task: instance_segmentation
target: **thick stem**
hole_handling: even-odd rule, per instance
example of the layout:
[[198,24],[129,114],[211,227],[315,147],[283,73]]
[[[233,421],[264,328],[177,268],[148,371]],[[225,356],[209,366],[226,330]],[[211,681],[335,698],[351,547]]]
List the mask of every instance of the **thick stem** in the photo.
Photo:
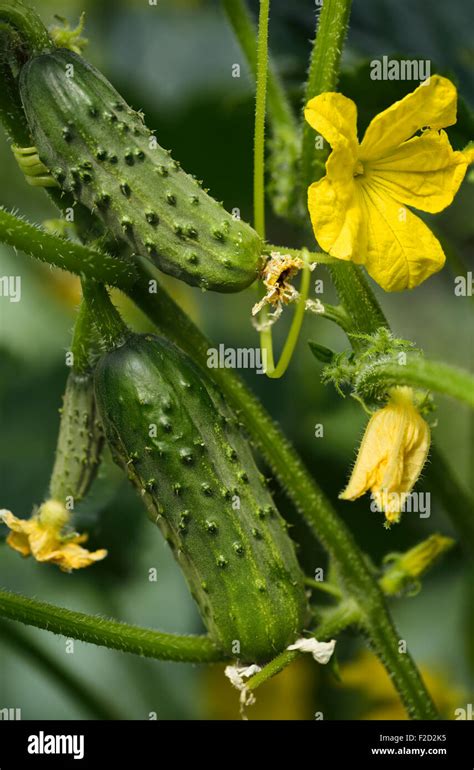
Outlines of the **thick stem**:
[[83,375],[88,374],[91,370],[97,358],[100,354],[96,329],[87,303],[83,300],[79,308],[79,311],[75,323],[71,347],[71,351],[73,355],[73,368],[76,374]]
[[83,280],[82,284],[84,301],[91,319],[91,321],[96,330],[98,344],[104,353],[123,344],[130,332],[116,309],[111,301],[107,290],[104,285],[91,280],[85,281]]
[[38,227],[18,218],[0,208],[0,241],[16,248],[33,257],[78,275],[88,277],[114,286],[118,285],[125,290],[133,282],[135,274],[134,266],[124,261],[61,237],[47,232]]
[[[388,323],[376,298],[370,288],[367,280],[359,266],[337,260],[327,266],[344,310],[351,320],[351,333],[356,334],[371,334],[381,327],[388,327]],[[351,343],[356,350],[360,345],[360,341],[355,338],[351,338]]]
[[[398,638],[380,590],[352,536],[312,478],[283,434],[255,397],[230,369],[211,369],[209,373],[238,412],[250,435],[281,484],[335,562],[346,589],[359,606],[363,625],[367,631],[371,644],[385,664],[412,718],[435,719],[436,711],[410,655],[398,653]],[[146,291],[151,276],[147,265],[143,264],[141,279],[129,294],[132,298],[166,336],[173,340],[206,369],[207,350],[212,345],[183,312],[161,288],[152,296]]]
[[398,360],[379,360],[363,368],[358,375],[354,384],[356,392],[361,395],[372,395],[385,392],[390,387],[400,385],[407,385],[440,393],[464,402],[474,409],[474,377],[468,372],[445,363],[432,361],[420,356],[408,355],[403,366]]
[[82,641],[147,657],[178,662],[207,663],[225,660],[224,654],[218,650],[212,641],[207,636],[180,636],[151,630],[100,617],[87,615],[6,591],[0,591],[0,616]]
[[[336,90],[341,56],[350,16],[351,0],[324,0],[319,16],[315,43],[312,50],[305,94],[305,105],[311,99],[324,92]],[[304,120],[301,164],[302,188],[304,196],[309,185],[321,177],[324,172],[324,164],[327,150],[316,148],[314,131],[308,123]]]
[[0,634],[1,640],[10,646],[16,654],[20,654],[34,663],[43,670],[49,681],[54,680],[65,692],[69,693],[74,702],[83,706],[90,716],[96,719],[107,720],[119,720],[124,718],[123,714],[116,710],[114,705],[104,700],[102,696],[89,687],[82,677],[76,675],[67,667],[62,665],[59,660],[40,647],[15,624],[8,622],[0,621]]

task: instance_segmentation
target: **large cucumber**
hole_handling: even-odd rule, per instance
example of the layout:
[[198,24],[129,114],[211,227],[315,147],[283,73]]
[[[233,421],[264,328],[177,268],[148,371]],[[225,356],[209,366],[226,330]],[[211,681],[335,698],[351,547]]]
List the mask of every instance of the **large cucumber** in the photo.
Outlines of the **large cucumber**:
[[124,468],[144,499],[151,519],[158,524],[182,568],[209,632],[229,655],[245,661],[265,661],[281,651],[301,632],[305,620],[306,602],[302,576],[284,520],[277,512],[234,415],[213,383],[185,354],[165,340],[151,335],[132,335],[124,344],[105,355],[96,369],[96,397],[107,438],[117,463]]
[[33,57],[24,65],[20,78],[21,98],[39,158],[64,190],[73,194],[75,199],[99,216],[107,229],[120,242],[125,242],[133,253],[148,257],[163,271],[202,288],[225,292],[239,291],[252,283],[258,275],[262,250],[261,239],[250,226],[231,215],[202,189],[199,183],[184,171],[157,142],[151,131],[145,126],[141,115],[132,110],[104,76],[79,56],[65,48]]

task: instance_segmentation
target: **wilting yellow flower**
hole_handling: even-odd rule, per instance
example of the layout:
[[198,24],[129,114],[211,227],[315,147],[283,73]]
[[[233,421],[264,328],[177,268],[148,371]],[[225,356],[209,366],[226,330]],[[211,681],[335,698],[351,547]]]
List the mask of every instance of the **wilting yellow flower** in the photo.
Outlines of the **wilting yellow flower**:
[[354,500],[370,490],[378,509],[385,511],[387,522],[397,522],[407,496],[417,480],[426,460],[430,444],[430,428],[414,405],[412,389],[407,387],[392,388],[388,404],[373,414],[366,428],[352,474],[346,489],[338,496],[342,499]]
[[87,540],[87,535],[80,535],[76,533],[63,534],[64,530],[70,519],[70,513],[66,509],[63,504],[55,500],[49,500],[40,507],[38,512],[29,519],[18,519],[9,511],[0,511],[0,519],[12,530],[7,539],[9,545],[24,556],[32,555],[37,561],[57,564],[61,570],[68,572],[74,569],[86,567],[95,562],[104,559],[108,552],[103,549],[91,552],[79,545]]
[[440,129],[456,123],[457,94],[455,86],[447,78],[433,76],[414,91],[379,114],[371,121],[360,144],[357,135],[357,109],[353,101],[338,93],[324,93],[310,100],[306,106],[305,117],[309,124],[327,140],[333,150],[326,163],[326,176],[308,188],[308,206],[315,235],[321,247],[335,257],[365,265],[372,278],[387,291],[413,288],[442,268],[445,258],[441,245],[426,225],[406,207],[410,206],[425,212],[436,213],[450,205],[464,177],[468,164],[474,161],[474,151],[453,151],[446,133]]

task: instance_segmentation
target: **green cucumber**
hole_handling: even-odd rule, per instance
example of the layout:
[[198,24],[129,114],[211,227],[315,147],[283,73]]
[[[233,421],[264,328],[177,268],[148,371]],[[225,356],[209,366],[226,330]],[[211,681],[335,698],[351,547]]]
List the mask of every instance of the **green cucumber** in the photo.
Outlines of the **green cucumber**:
[[300,634],[306,617],[306,600],[302,576],[285,523],[276,509],[234,415],[213,383],[188,357],[168,341],[152,335],[132,335],[120,346],[105,355],[96,368],[96,397],[107,439],[116,462],[125,470],[146,504],[150,518],[159,526],[183,571],[210,634],[228,655],[249,662],[268,660],[280,652]]
[[262,242],[256,232],[247,224],[233,217],[217,202],[206,193],[195,179],[183,171],[166,150],[159,146],[151,131],[145,126],[141,115],[130,108],[104,76],[79,56],[65,48],[31,58],[22,69],[20,77],[21,98],[39,158],[62,188],[101,219],[106,229],[121,243],[125,243],[134,254],[147,257],[163,271],[189,283],[203,288],[224,292],[241,291],[257,278],[262,258]]
[[61,420],[55,460],[50,483],[50,497],[61,502],[70,510],[84,498],[96,476],[100,463],[104,440],[104,436],[96,408],[94,390],[94,381],[91,373],[79,373],[74,370],[69,373],[61,411]]

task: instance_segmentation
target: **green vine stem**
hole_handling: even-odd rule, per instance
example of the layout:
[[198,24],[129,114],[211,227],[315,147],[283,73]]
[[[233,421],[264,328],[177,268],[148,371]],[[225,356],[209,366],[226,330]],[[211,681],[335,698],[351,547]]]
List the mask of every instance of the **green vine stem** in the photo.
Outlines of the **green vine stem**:
[[23,220],[0,208],[0,241],[22,251],[28,255],[78,275],[92,278],[114,286],[118,285],[125,290],[135,279],[134,265],[94,249],[47,232],[39,227]]
[[178,662],[205,663],[219,662],[225,660],[225,656],[207,636],[183,636],[155,631],[104,618],[73,611],[7,591],[0,591],[0,616],[78,640],[147,657]]
[[[301,144],[301,133],[292,106],[287,98],[279,78],[268,56],[267,79],[267,108],[269,121],[271,128],[271,136],[268,146],[268,155],[267,162],[268,178],[267,193],[272,202],[275,213],[280,216],[294,220],[299,218],[300,195],[295,180],[298,173]],[[222,4],[230,24],[246,58],[251,73],[257,80],[257,31],[253,20],[243,0],[222,0]]]
[[263,240],[265,240],[265,186],[264,182],[265,168],[265,130],[268,54],[268,28],[270,0],[260,0],[260,7],[258,28],[256,74],[256,96],[254,142],[254,228]]
[[[334,560],[347,591],[359,606],[363,625],[374,649],[386,666],[408,712],[414,718],[435,719],[436,711],[410,655],[398,653],[398,637],[389,614],[382,594],[352,536],[306,469],[284,435],[242,381],[230,369],[213,369],[208,371],[239,414],[255,444],[301,514]],[[173,340],[205,368],[208,350],[212,345],[160,286],[152,296],[148,291],[149,280],[156,279],[156,273],[143,263],[141,280],[129,291],[129,295],[167,337]]]
[[97,338],[103,351],[106,352],[122,344],[130,333],[129,330],[111,301],[107,290],[103,284],[88,280],[83,282],[83,295],[85,303],[97,333]]
[[[242,49],[252,74],[256,80],[257,72],[257,62],[256,29],[245,3],[241,0],[222,0],[222,4],[233,30]],[[292,110],[278,76],[273,67],[269,67],[267,77],[268,81],[267,96],[268,109],[274,126],[285,127],[294,132],[297,130],[297,124]]]
[[3,643],[8,644],[16,654],[20,654],[30,659],[42,669],[48,677],[56,681],[59,686],[67,692],[94,718],[104,720],[119,720],[125,717],[110,703],[105,700],[86,683],[83,678],[72,673],[70,669],[60,663],[58,659],[36,644],[34,640],[21,631],[18,625],[10,622],[0,621],[0,637]]
[[298,249],[285,246],[279,246],[271,244],[265,244],[265,253],[278,252],[282,254],[289,254],[295,257],[300,258],[306,257],[309,264],[332,264],[338,261],[333,257],[323,252],[312,252],[306,249]]
[[74,328],[71,349],[73,356],[73,368],[76,374],[84,375],[88,374],[91,370],[99,353],[97,335],[92,317],[86,302],[83,300],[80,305]]
[[385,391],[390,387],[400,385],[408,385],[418,388],[437,392],[454,398],[466,403],[474,409],[474,377],[468,372],[442,362],[432,361],[420,356],[408,355],[405,363],[402,364],[396,360],[378,360],[360,370],[354,383],[355,391],[361,395],[372,395]]
[[[305,95],[305,105],[312,98],[324,92],[336,90],[341,57],[348,26],[351,6],[351,0],[324,0],[319,16],[316,36],[311,55]],[[326,151],[315,148],[315,132],[304,120],[301,163],[302,187],[304,195],[308,186],[323,175]]]

